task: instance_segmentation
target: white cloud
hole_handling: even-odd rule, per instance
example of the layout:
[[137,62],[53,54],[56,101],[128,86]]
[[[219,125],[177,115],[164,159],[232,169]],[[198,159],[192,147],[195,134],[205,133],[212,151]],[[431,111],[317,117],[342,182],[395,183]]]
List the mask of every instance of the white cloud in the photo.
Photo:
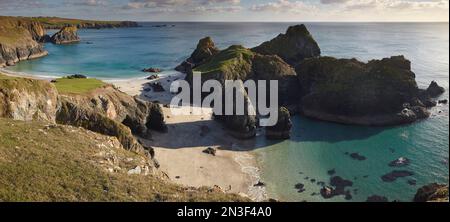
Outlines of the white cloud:
[[258,12],[264,11],[279,12],[287,12],[294,13],[305,12],[309,12],[316,9],[317,8],[313,5],[304,3],[303,1],[297,1],[281,0],[277,0],[279,1],[262,4],[260,4],[254,5],[250,7],[250,10]]

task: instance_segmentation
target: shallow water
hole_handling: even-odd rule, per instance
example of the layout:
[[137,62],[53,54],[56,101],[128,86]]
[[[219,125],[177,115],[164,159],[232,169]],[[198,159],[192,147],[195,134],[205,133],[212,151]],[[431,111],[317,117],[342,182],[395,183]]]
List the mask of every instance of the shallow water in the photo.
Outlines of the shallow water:
[[[375,194],[385,196],[392,200],[410,201],[419,186],[433,182],[448,183],[449,129],[448,104],[433,109],[433,118],[406,126],[383,128],[355,127],[317,121],[295,116],[292,140],[276,143],[271,143],[258,136],[258,154],[262,171],[262,178],[267,185],[268,195],[281,200],[294,201],[344,201],[343,196],[325,200],[319,196],[310,196],[314,192],[319,193],[320,186],[312,184],[309,179],[329,183],[328,169],[336,169],[337,175],[354,182],[350,190],[357,189],[356,194],[352,191],[353,201],[365,201],[368,196]],[[157,67],[169,71],[189,55],[195,47],[199,39],[210,35],[221,49],[235,43],[252,47],[272,38],[286,30],[290,23],[174,23],[162,28],[153,27],[156,23],[145,23],[141,28],[98,30],[80,30],[81,44],[62,46],[46,44],[46,48],[51,55],[41,59],[22,62],[8,69],[14,71],[56,76],[78,73],[106,79],[141,77],[147,75],[139,70],[148,67]],[[449,36],[448,23],[311,23],[306,25],[321,47],[323,55],[348,58],[354,57],[364,61],[402,54],[412,61],[412,66],[420,86],[425,87],[434,79],[448,90],[449,86]],[[388,166],[389,162],[400,157],[408,157],[413,163],[404,169],[414,172],[414,176],[407,178],[401,178],[392,183],[383,182],[380,177],[394,169]],[[352,153],[356,152],[368,158],[364,161],[357,161],[350,158],[345,152]],[[298,193],[294,186],[298,183],[304,184],[306,191]],[[408,185],[407,181],[413,179],[417,181],[417,186]],[[441,97],[448,100],[448,91]]]

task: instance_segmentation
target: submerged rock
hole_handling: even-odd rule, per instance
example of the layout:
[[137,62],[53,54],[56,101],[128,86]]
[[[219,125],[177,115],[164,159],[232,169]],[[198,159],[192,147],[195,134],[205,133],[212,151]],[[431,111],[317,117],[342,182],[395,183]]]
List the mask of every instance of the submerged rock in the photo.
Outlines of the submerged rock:
[[314,57],[320,56],[321,51],[317,43],[307,29],[305,25],[301,24],[303,25],[298,25],[289,27],[286,33],[278,35],[277,37],[256,47],[251,50],[264,55],[277,55],[283,59],[283,60],[292,65],[296,65],[304,59]]
[[396,170],[382,176],[381,179],[385,182],[393,182],[397,180],[399,178],[413,176],[414,174],[413,172],[404,170],[400,171]]
[[55,44],[67,44],[76,43],[80,41],[80,39],[78,36],[77,31],[78,31],[77,27],[73,26],[69,26],[63,28],[52,36],[51,38],[51,42]]
[[448,185],[442,184],[433,183],[433,184],[426,185],[418,189],[418,190],[413,200],[415,202],[448,202],[449,200],[449,189]]
[[351,153],[350,156],[352,159],[360,161],[363,161],[367,159],[366,157],[361,155],[358,153]]
[[375,195],[368,197],[366,201],[367,202],[389,202],[388,198],[383,196]]

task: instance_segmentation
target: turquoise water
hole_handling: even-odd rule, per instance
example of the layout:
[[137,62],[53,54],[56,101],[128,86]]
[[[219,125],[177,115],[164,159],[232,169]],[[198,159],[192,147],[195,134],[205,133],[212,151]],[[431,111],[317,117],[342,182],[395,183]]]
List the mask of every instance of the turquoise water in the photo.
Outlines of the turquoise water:
[[[319,192],[320,187],[308,181],[312,179],[328,183],[330,178],[326,172],[331,169],[336,169],[336,174],[354,183],[350,190],[357,189],[356,194],[352,191],[352,201],[365,201],[368,196],[375,194],[385,196],[392,200],[410,201],[419,186],[433,182],[448,183],[449,131],[449,111],[447,104],[432,109],[433,115],[430,119],[413,124],[399,127],[377,128],[348,126],[317,121],[295,116],[292,140],[280,142],[269,142],[259,137],[256,150],[262,170],[262,180],[267,183],[267,189],[271,197],[286,201],[347,201],[341,196],[327,200],[310,194]],[[56,76],[78,73],[105,79],[140,77],[146,76],[140,70],[146,67],[158,67],[169,71],[193,51],[198,40],[205,36],[212,36],[218,46],[222,48],[234,44],[242,44],[248,47],[252,47],[272,38],[286,29],[291,23],[176,23],[165,28],[152,27],[157,23],[143,23],[143,27],[127,29],[93,30],[81,30],[79,34],[83,40],[80,44],[64,46],[45,45],[50,55],[41,59],[23,62],[14,67],[7,68],[14,71]],[[354,57],[364,61],[402,54],[412,61],[412,67],[417,76],[417,81],[421,87],[426,87],[433,79],[449,90],[449,36],[448,23],[312,23],[307,25],[310,31],[318,42],[324,55],[349,58]],[[404,169],[414,172],[414,176],[407,178],[401,178],[392,183],[384,183],[379,177],[393,170],[387,164],[398,157],[408,157],[413,163]],[[368,158],[364,161],[355,161],[344,153],[357,153]],[[298,183],[304,184],[306,191],[298,193],[294,186]],[[413,186],[406,183],[413,178],[418,184]],[[448,99],[448,91],[441,98]]]

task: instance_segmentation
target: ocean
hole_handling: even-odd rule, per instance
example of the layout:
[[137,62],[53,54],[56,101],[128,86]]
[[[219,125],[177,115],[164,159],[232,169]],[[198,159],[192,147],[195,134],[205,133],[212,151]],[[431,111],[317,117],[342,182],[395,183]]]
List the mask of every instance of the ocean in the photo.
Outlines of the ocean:
[[[371,195],[385,196],[392,201],[411,201],[418,188],[423,185],[435,182],[448,184],[449,170],[449,105],[440,105],[432,110],[432,118],[409,125],[394,127],[363,127],[343,125],[318,121],[298,116],[293,118],[294,127],[291,139],[286,141],[270,142],[259,136],[255,150],[261,170],[261,180],[267,184],[267,190],[270,197],[285,201],[364,201]],[[199,39],[210,35],[220,49],[235,44],[253,47],[278,35],[285,32],[288,26],[300,23],[141,23],[142,27],[123,29],[80,30],[79,34],[82,40],[80,44],[60,46],[46,44],[45,48],[49,51],[49,56],[37,60],[25,61],[7,69],[16,72],[22,72],[45,76],[64,76],[70,74],[82,74],[103,79],[117,79],[140,78],[149,75],[139,71],[144,68],[153,67],[164,69],[163,75],[173,73],[173,68],[187,57],[194,49]],[[448,91],[440,97],[448,100],[449,78],[449,23],[305,23],[320,46],[323,55],[344,58],[355,58],[364,61],[397,55],[403,55],[412,62],[412,68],[416,75],[416,79],[420,87],[426,87],[434,79]],[[318,194],[321,187],[318,182],[330,183],[330,176],[327,172],[334,169],[337,176],[352,181],[353,185],[347,189],[351,194],[351,199],[340,196],[330,199],[324,199]],[[380,177],[396,169],[387,165],[398,157],[405,157],[411,160],[411,165],[398,170],[407,170],[413,172],[413,176],[398,179],[394,182],[384,182]],[[357,153],[367,158],[362,161],[352,159],[348,154]],[[298,184],[304,184],[304,191],[300,192],[294,187]]]

